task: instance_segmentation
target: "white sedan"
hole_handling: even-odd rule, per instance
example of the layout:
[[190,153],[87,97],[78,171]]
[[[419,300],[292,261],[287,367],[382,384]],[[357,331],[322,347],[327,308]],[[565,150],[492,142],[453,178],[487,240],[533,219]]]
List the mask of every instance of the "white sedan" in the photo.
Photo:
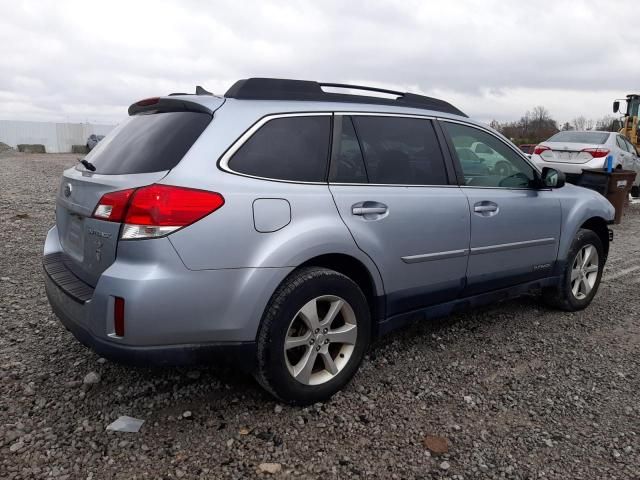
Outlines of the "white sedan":
[[625,137],[616,132],[594,131],[562,131],[536,146],[531,158],[540,168],[549,167],[562,171],[570,178],[581,174],[583,169],[591,169],[606,168],[607,158],[611,154],[613,168],[620,168],[637,172],[632,192],[632,196],[639,196],[640,174],[640,158],[636,149]]

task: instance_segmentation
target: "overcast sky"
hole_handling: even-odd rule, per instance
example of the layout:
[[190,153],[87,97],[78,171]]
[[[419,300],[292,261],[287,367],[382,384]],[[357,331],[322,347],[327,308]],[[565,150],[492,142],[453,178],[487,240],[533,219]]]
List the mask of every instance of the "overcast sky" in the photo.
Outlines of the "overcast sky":
[[428,94],[446,99],[479,120],[515,120],[536,105],[545,105],[557,121],[564,122],[580,115],[596,119],[610,113],[613,99],[640,89],[640,0],[598,1],[443,1],[406,0],[382,2],[350,0],[296,2],[179,0],[171,1],[100,1],[3,1],[0,16],[0,119],[118,123],[126,114],[127,105],[139,99],[174,92],[192,92],[197,84],[221,94],[237,79],[253,76],[296,78],[372,85]]

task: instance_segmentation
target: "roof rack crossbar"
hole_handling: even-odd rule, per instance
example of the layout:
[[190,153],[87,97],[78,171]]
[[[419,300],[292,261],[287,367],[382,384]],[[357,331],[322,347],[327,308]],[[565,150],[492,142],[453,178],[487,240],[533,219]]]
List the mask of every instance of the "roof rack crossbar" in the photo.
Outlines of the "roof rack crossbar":
[[[391,105],[437,111],[467,117],[464,113],[446,101],[426,96],[410,93],[372,87],[333,83],[324,83],[313,81],[270,78],[250,78],[238,81],[225,93],[225,97],[230,98],[248,100],[277,100],[318,101]],[[331,87],[375,92],[395,95],[399,98],[394,99],[370,96],[328,92],[323,91],[321,87]]]

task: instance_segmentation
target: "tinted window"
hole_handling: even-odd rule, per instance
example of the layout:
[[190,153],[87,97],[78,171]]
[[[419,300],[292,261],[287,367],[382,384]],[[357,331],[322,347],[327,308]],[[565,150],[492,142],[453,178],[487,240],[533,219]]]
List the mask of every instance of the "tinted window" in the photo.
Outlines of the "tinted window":
[[176,166],[208,125],[212,117],[206,113],[184,112],[167,112],[132,116],[117,127],[96,146],[85,158],[96,167],[95,173],[104,174],[134,174],[169,170]]
[[307,181],[320,182],[325,180],[329,148],[330,128],[331,116],[303,116],[280,118],[270,120],[245,142],[230,160],[229,165],[234,171],[260,177],[294,181]]
[[[443,127],[450,137],[461,165],[466,185],[473,186],[514,188],[526,188],[532,186],[536,177],[534,168],[528,164],[525,160],[507,145],[496,137],[482,130],[456,123],[442,122]],[[493,153],[489,155],[475,154],[468,146],[478,142],[490,147]]]
[[619,136],[616,136],[616,140],[618,147],[625,151],[627,150],[627,147],[625,143],[623,138]]
[[609,136],[609,132],[586,132],[564,131],[556,134],[547,140],[547,142],[556,142],[579,143],[604,144],[607,140]]
[[411,118],[353,116],[353,120],[358,139],[363,150],[367,175],[370,183],[384,184],[444,185],[447,181],[443,156],[431,121]]
[[347,117],[335,116],[336,127],[342,127],[335,130],[341,132],[339,140],[334,138],[334,151],[330,175],[331,182],[348,183],[367,183],[368,180],[363,157],[351,118]]

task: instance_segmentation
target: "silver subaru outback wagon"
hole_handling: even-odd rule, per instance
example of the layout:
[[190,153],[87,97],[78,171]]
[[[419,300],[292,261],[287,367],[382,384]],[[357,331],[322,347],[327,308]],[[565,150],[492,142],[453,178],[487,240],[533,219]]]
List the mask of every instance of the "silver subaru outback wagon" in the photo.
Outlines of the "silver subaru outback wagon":
[[[196,95],[178,94],[142,100],[129,107],[129,116],[76,166],[64,172],[56,203],[56,225],[49,231],[44,248],[45,287],[54,312],[78,340],[109,359],[136,364],[176,364],[211,361],[221,355],[252,372],[265,389],[284,402],[305,404],[329,398],[352,378],[372,340],[415,319],[429,319],[457,310],[536,291],[550,305],[569,311],[585,308],[596,295],[612,236],[609,228],[615,209],[599,194],[565,183],[563,174],[547,167],[540,172],[512,143],[443,100],[383,89],[384,97],[366,95],[372,88],[292,80],[253,78],[236,82],[224,96],[215,96],[198,87]],[[482,143],[496,153],[495,161],[485,162],[469,148]],[[365,95],[325,92],[326,86],[364,91]]]

